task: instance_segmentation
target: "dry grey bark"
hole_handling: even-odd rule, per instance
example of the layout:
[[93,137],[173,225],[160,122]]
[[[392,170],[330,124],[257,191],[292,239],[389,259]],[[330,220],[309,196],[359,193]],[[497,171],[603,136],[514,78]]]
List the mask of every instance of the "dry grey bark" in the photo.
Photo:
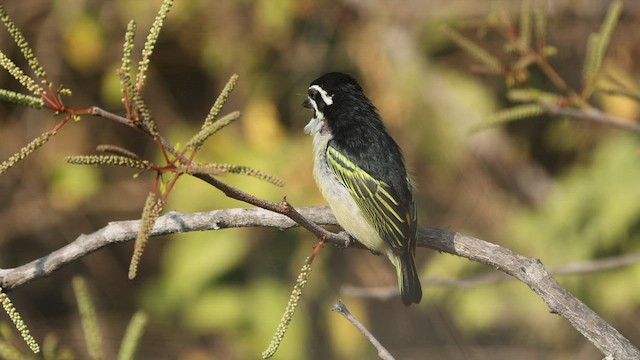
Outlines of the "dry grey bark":
[[[554,280],[539,260],[522,256],[508,249],[479,239],[444,229],[419,227],[418,245],[459,256],[488,265],[514,277],[527,285],[546,302],[551,313],[560,315],[569,321],[573,327],[581,333],[607,357],[617,359],[640,359],[640,351],[614,328]],[[111,244],[126,242],[136,238],[140,220],[112,222],[105,227],[93,233],[79,236],[76,240],[60,249],[27,264],[11,269],[0,269],[0,286],[4,289],[12,289],[33,280],[47,276],[69,263]],[[185,213],[171,212],[159,217],[152,231],[152,236],[193,231],[218,230],[226,228],[255,227],[272,227],[282,229],[294,228],[298,224],[284,215],[259,208],[238,208],[195,213]],[[295,209],[307,220],[320,225],[335,225],[336,221],[329,208],[324,206]],[[329,242],[343,245],[351,240],[345,233],[330,234],[325,239]]]

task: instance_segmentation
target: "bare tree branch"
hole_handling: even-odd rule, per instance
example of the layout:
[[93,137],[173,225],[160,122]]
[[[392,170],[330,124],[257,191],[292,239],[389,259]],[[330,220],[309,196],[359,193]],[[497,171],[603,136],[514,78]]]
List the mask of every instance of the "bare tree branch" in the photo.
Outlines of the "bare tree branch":
[[[559,285],[537,259],[527,258],[510,250],[482,240],[444,229],[419,227],[418,245],[459,256],[488,265],[514,277],[526,284],[545,301],[551,312],[564,317],[595,346],[605,355],[612,355],[617,359],[640,359],[640,352],[630,342],[583,303]],[[111,222],[105,227],[91,234],[79,236],[76,240],[62,248],[27,264],[11,269],[0,269],[0,287],[8,290],[24,284],[30,281],[50,275],[61,267],[102,247],[135,239],[140,221]],[[228,209],[186,214],[171,212],[159,217],[151,233],[152,236],[182,232],[212,230],[242,227],[271,227],[286,229],[297,226],[296,222],[284,215],[258,208]],[[336,224],[336,220],[328,207],[315,207],[291,209],[312,226]],[[327,241],[344,246],[352,241],[346,233],[334,234],[323,229],[328,235],[321,234]]]
[[496,268],[516,278],[526,284],[545,301],[551,312],[565,318],[595,346],[606,356],[613,354],[615,359],[640,359],[640,351],[615,329],[588,307],[560,285],[546,270],[539,259],[526,258],[510,250],[488,242],[448,230],[431,228],[419,228],[419,245],[423,246],[427,244],[431,248],[467,258]]
[[[0,269],[0,287],[7,290],[17,287],[35,279],[48,276],[63,266],[71,262],[109,245],[125,242],[135,239],[140,225],[140,220],[110,222],[107,226],[91,234],[80,235],[76,240],[53,252],[29,263],[12,269]],[[170,212],[158,218],[152,230],[150,235],[154,236],[193,231],[216,230],[228,228],[253,227],[273,227],[285,229],[297,226],[295,222],[284,216],[270,211],[257,208],[237,208],[184,214],[176,212]],[[325,207],[299,208],[310,221],[319,224],[337,224],[333,214]],[[331,235],[327,241],[344,244],[350,240],[346,233]]]
[[[558,266],[551,267],[547,270],[550,275],[571,275],[584,274],[619,268],[640,263],[640,253],[633,253],[590,261],[581,261]],[[428,278],[421,281],[423,286],[440,286],[453,287],[467,289],[483,285],[506,281],[516,280],[515,278],[502,272],[490,272],[480,275],[462,279],[439,277]],[[341,293],[351,296],[385,299],[399,295],[399,290],[397,286],[372,287],[361,287],[350,285],[346,285],[341,288]]]
[[640,124],[631,120],[617,117],[608,114],[596,108],[592,107],[585,109],[572,108],[564,106],[560,106],[547,102],[539,102],[551,115],[560,116],[564,116],[577,119],[581,119],[590,121],[625,130],[636,132],[640,132]]
[[331,310],[339,313],[342,315],[358,329],[369,341],[376,349],[378,353],[379,358],[385,360],[396,360],[391,354],[371,333],[368,329],[353,316],[342,301],[338,300],[333,306]]

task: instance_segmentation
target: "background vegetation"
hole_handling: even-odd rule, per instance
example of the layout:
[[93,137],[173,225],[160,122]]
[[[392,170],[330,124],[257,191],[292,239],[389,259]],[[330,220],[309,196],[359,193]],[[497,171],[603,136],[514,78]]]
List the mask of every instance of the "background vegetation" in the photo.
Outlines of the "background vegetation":
[[[487,19],[503,10],[515,20],[520,2],[502,1],[366,1],[350,0],[329,2],[282,0],[238,1],[176,0],[152,59],[145,97],[160,127],[176,142],[184,142],[199,124],[232,72],[241,77],[225,109],[242,111],[242,118],[210,141],[200,155],[203,161],[239,163],[262,169],[286,181],[284,189],[250,178],[230,175],[223,180],[274,202],[285,196],[295,207],[324,203],[312,180],[310,139],[301,132],[311,114],[300,106],[309,82],[326,71],[341,70],[357,76],[403,149],[416,177],[420,224],[455,229],[502,245],[551,267],[640,252],[639,135],[584,121],[539,116],[476,132],[469,131],[496,110],[509,106],[504,78],[473,72],[476,61],[445,37],[440,25],[454,26],[498,57],[506,56],[501,38],[489,32],[481,38]],[[272,336],[297,273],[316,240],[304,230],[281,231],[256,229],[185,234],[150,240],[135,281],[126,279],[132,243],[102,249],[47,278],[30,283],[9,294],[38,339],[52,332],[81,359],[87,357],[71,280],[77,274],[85,276],[95,299],[108,358],[114,358],[129,318],[139,309],[146,311],[150,321],[139,348],[140,359],[241,359],[258,357]],[[426,285],[422,304],[405,309],[397,297],[382,299],[354,296],[354,289],[395,286],[395,275],[386,260],[366,252],[325,248],[318,257],[295,318],[276,357],[284,359],[347,359],[376,357],[373,349],[349,323],[329,310],[339,297],[398,359],[569,358],[596,359],[602,356],[561,318],[549,314],[543,302],[524,285],[511,281],[472,286]],[[26,263],[112,221],[138,218],[148,191],[148,181],[133,177],[129,169],[76,166],[63,162],[65,155],[92,153],[97,143],[113,143],[157,158],[153,144],[135,132],[101,119],[86,118],[66,128],[41,150],[0,177],[0,267],[8,268]],[[161,2],[157,1],[31,0],[5,3],[8,12],[30,41],[51,79],[73,90],[68,106],[98,105],[122,113],[117,75],[123,35],[130,18],[137,20],[139,30],[148,28]],[[558,277],[561,283],[636,344],[640,344],[639,265],[602,272]],[[549,6],[548,43],[559,50],[549,61],[571,86],[579,88],[588,35],[598,29],[610,2],[558,1]],[[604,71],[633,90],[638,88],[638,3],[625,0],[623,15],[611,41]],[[0,103],[0,157],[4,159],[52,125],[51,118],[38,111]],[[164,207],[185,212],[244,206],[196,179],[184,179]],[[492,272],[488,267],[421,249],[417,255],[422,280],[465,279]],[[613,115],[637,121],[640,106],[625,97],[600,95],[592,102]],[[13,59],[18,51],[7,33],[0,31],[0,48]],[[543,90],[554,88],[534,67],[530,80]],[[12,76],[0,71],[0,88],[19,88]]]

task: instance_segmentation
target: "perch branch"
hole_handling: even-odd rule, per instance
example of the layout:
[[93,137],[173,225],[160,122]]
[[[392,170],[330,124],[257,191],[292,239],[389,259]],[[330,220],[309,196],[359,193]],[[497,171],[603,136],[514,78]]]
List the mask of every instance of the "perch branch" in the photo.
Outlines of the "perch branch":
[[[418,235],[418,245],[459,256],[488,265],[506,273],[525,283],[546,302],[551,312],[564,317],[595,346],[605,355],[614,355],[616,359],[640,359],[640,352],[630,342],[583,303],[559,285],[537,259],[527,258],[510,250],[482,240],[444,229],[420,227]],[[139,220],[112,222],[105,227],[91,234],[83,235],[64,247],[29,263],[12,269],[0,269],[0,287],[9,290],[36,279],[50,275],[64,265],[106,246],[135,239],[140,224]],[[293,228],[298,224],[286,216],[258,208],[238,208],[186,214],[171,212],[159,217],[151,233],[152,236],[184,232],[246,227],[272,227],[283,229]],[[295,213],[314,226],[325,225],[336,225],[336,220],[328,207],[309,207],[298,209]],[[346,232],[335,234],[322,229],[330,235],[324,237],[326,241],[343,246],[351,241]]]

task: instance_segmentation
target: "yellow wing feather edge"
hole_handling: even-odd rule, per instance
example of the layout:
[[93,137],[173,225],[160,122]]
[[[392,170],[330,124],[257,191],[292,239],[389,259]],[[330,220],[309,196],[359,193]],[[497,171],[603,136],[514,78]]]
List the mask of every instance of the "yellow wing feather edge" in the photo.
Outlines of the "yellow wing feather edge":
[[332,146],[328,146],[326,152],[328,165],[335,174],[340,183],[347,189],[366,218],[381,236],[391,247],[396,253],[403,254],[407,249],[407,242],[412,241],[411,226],[410,222],[415,215],[408,212],[403,215],[399,213],[404,211],[394,197],[392,188],[386,183],[375,178],[351,161]]

